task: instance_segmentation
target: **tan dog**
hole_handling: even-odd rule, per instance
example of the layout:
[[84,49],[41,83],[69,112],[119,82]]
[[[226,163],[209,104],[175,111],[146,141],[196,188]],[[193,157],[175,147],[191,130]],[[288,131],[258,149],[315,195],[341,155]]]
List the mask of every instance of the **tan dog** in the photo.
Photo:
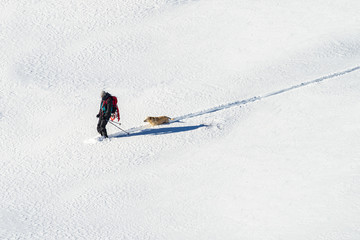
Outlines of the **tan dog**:
[[147,117],[144,121],[144,122],[148,122],[153,126],[160,125],[165,123],[169,123],[170,120],[174,120],[169,117],[165,116],[161,116],[159,117]]

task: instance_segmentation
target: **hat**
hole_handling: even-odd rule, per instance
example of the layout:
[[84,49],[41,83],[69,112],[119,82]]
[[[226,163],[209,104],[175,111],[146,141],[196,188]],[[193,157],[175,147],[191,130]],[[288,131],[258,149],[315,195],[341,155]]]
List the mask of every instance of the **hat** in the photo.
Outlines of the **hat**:
[[103,89],[101,92],[101,95],[100,95],[102,99],[106,94],[106,93]]

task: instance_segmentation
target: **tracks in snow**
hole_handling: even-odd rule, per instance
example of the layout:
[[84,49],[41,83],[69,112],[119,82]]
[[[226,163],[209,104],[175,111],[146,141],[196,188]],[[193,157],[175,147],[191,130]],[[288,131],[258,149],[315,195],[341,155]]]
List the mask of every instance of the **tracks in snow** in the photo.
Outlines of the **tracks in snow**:
[[174,118],[173,122],[180,121],[186,119],[197,117],[203,115],[208,114],[233,107],[243,105],[263,99],[281,94],[293,90],[317,83],[337,77],[356,71],[360,70],[360,66],[356,66],[356,67],[339,72],[328,75],[309,81],[305,82],[277,91],[261,96],[257,96],[247,99],[225,104],[218,106],[205,110],[193,113],[188,114]]
[[[208,114],[227,109],[232,107],[244,105],[248,103],[254,102],[291,91],[300,88],[313,84],[351,73],[360,70],[360,65],[340,72],[338,72],[328,75],[309,81],[298,84],[287,88],[270,93],[260,96],[255,96],[251,98],[233,102],[231,103],[225,104],[208,109],[193,113],[187,114],[182,116],[176,117],[169,123],[179,122],[179,121],[196,117],[203,115]],[[116,138],[131,136],[152,135],[157,135],[188,131],[195,130],[202,127],[206,127],[208,125],[202,124],[198,125],[179,127],[148,128],[147,126],[140,126],[131,128],[126,130],[131,134],[128,135],[122,132],[118,133],[112,134],[109,136]]]

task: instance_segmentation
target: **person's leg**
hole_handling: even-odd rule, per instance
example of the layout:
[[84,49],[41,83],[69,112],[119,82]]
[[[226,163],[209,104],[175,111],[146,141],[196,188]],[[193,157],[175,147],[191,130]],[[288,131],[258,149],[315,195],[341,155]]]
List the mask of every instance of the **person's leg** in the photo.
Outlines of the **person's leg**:
[[97,131],[100,135],[101,133],[101,123],[102,119],[101,121],[100,117],[97,125]]
[[100,129],[101,133],[100,134],[106,138],[108,138],[106,127],[106,126],[108,122],[107,120],[102,120],[100,124]]

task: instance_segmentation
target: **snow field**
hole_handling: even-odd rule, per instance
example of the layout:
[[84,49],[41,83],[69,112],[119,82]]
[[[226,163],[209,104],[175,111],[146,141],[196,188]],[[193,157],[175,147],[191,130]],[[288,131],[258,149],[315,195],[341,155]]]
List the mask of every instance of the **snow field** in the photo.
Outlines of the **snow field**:
[[[359,239],[359,158],[358,141],[360,134],[359,122],[360,60],[359,3],[355,1],[241,1],[231,0],[167,1],[163,0],[119,1],[21,1],[0,3],[0,168],[0,239]],[[132,132],[128,137],[108,124],[111,140],[91,144],[83,143],[96,136],[97,112],[102,88],[118,96],[123,128]],[[146,115],[167,115],[178,120],[170,124],[153,128],[143,128]]]

